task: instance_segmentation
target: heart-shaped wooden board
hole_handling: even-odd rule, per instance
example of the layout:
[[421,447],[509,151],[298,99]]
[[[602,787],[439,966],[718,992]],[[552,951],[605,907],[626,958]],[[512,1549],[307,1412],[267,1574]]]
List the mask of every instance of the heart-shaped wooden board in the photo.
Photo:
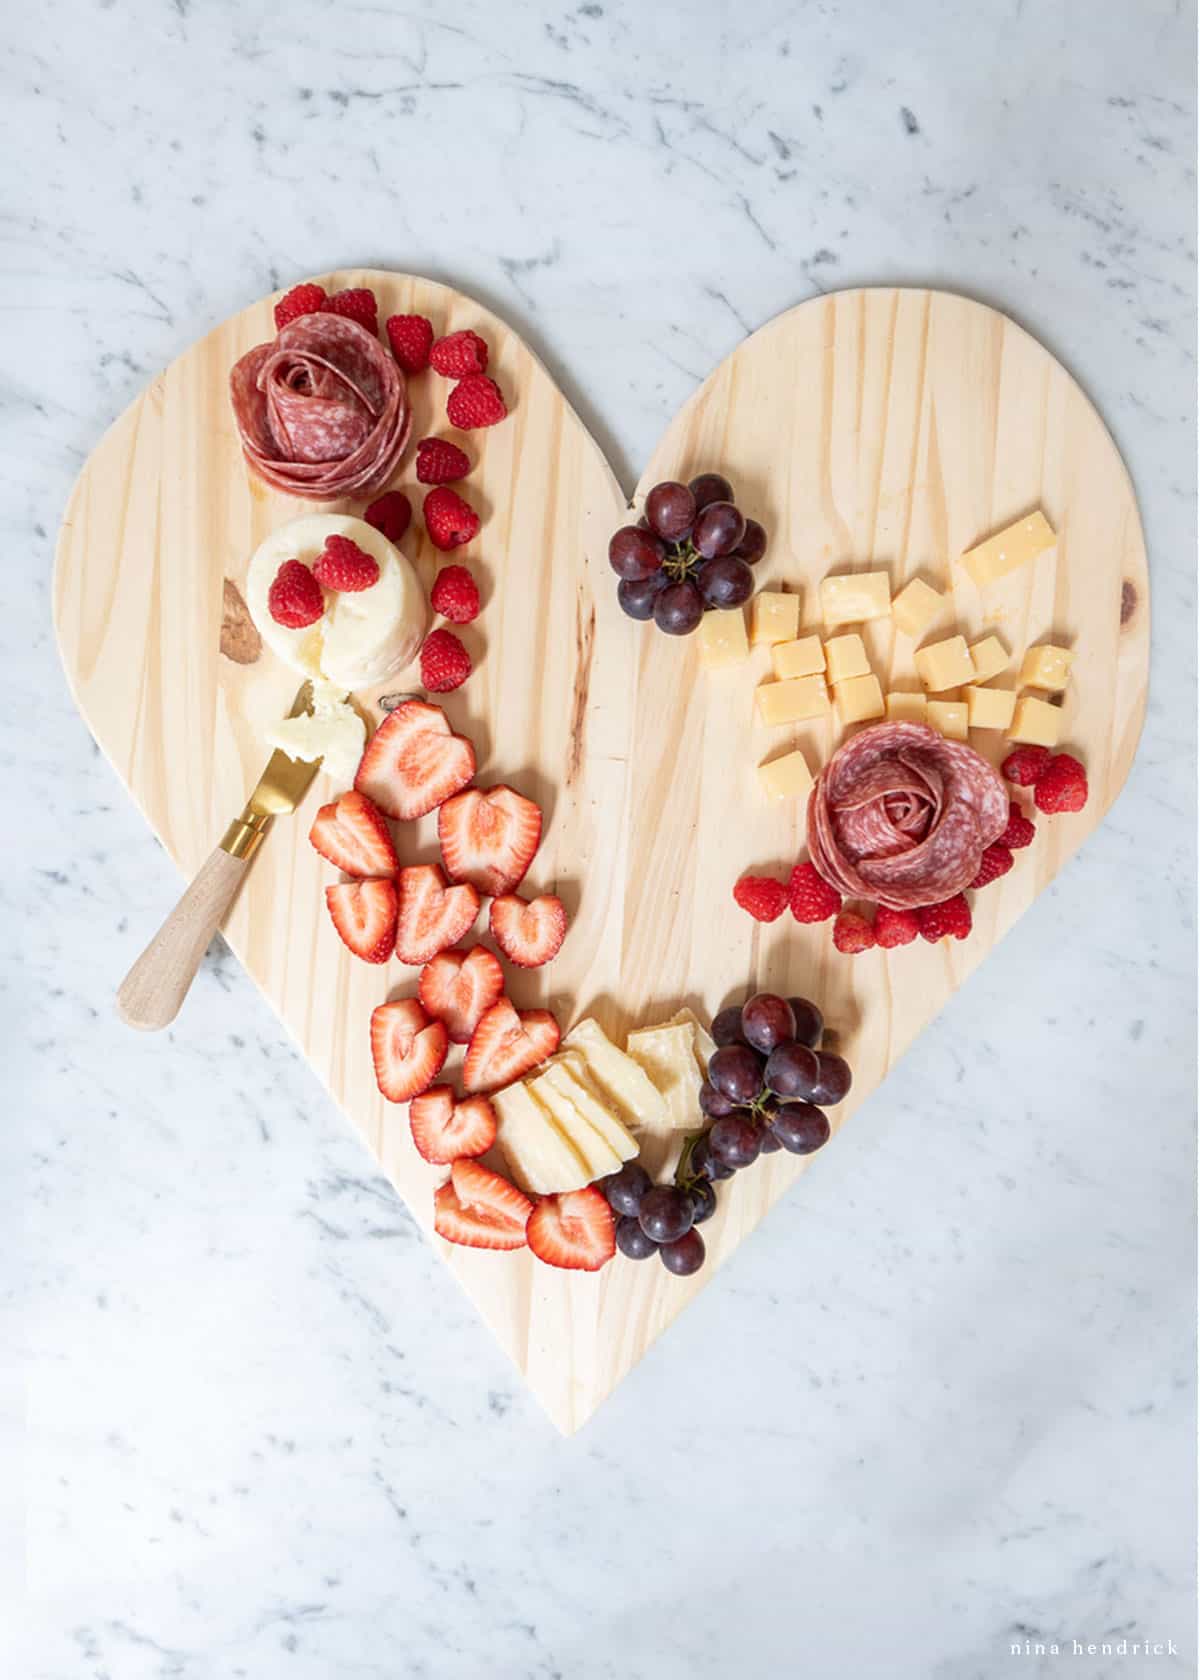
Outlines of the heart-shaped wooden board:
[[[484,612],[465,634],[478,668],[445,709],[477,746],[481,783],[508,780],[542,804],[547,829],[526,885],[560,892],[573,919],[566,945],[550,967],[512,978],[518,1006],[549,1005],[564,1026],[591,1012],[615,1035],[690,1005],[705,1017],[757,987],[819,999],[856,1073],[840,1126],[1100,820],[1125,779],[1138,739],[1146,694],[1149,618],[1145,553],[1136,503],[1124,465],[1095,410],[1055,358],[1002,314],[957,296],[918,290],[868,290],[818,297],[773,320],[720,365],[673,421],[638,487],[718,468],[772,537],[759,582],[802,593],[802,625],[817,627],[816,583],[830,569],[889,569],[894,591],[915,574],[953,592],[956,626],[970,637],[994,628],[1015,654],[1050,636],[1076,648],[1062,740],[1088,763],[1092,798],[1083,814],[1046,820],[1009,875],[977,897],[971,938],[846,958],[833,951],[828,926],[758,925],[733,904],[731,886],[748,867],[786,871],[804,843],[802,806],[769,807],[758,790],[755,766],[793,744],[793,732],[765,730],[754,719],[753,688],[769,668],[765,648],[737,669],[703,673],[693,639],[673,640],[620,614],[605,549],[628,504],[605,459],[544,368],[507,324],[466,297],[425,279],[359,270],[325,277],[328,287],[371,285],[385,313],[419,311],[441,332],[474,327],[490,342],[494,370],[513,407],[508,422],[468,438],[477,463],[466,491],[485,518],[481,537],[463,554],[485,582]],[[264,764],[263,727],[286,711],[298,679],[266,653],[249,664],[235,636],[221,652],[224,579],[241,588],[251,553],[268,531],[309,507],[252,482],[243,464],[226,392],[231,363],[274,332],[269,299],[228,321],[169,367],[107,433],[84,467],[66,513],[58,549],[54,615],[69,680],[91,730],[182,872],[194,872],[240,806]],[[367,1040],[372,1007],[414,987],[415,970],[365,966],[341,947],[322,902],[330,871],[305,838],[316,804],[338,792],[321,776],[297,817],[277,822],[226,929],[228,940],[425,1229],[440,1177],[413,1150],[405,1110],[385,1103],[376,1091]],[[779,1153],[723,1185],[704,1270],[688,1281],[618,1258],[596,1276],[553,1270],[528,1255],[469,1251],[431,1238],[560,1429],[577,1428],[807,1164]],[[1060,535],[1056,549],[981,595],[955,561],[975,541],[1039,505]],[[867,650],[884,687],[914,687],[910,649],[884,620],[866,627]],[[412,381],[416,438],[444,428],[445,383],[430,372]],[[436,858],[435,826],[430,818],[402,834],[403,861]],[[404,545],[428,586],[439,562],[417,521]],[[794,731],[815,765],[837,745],[834,725]],[[998,759],[1004,738],[975,734],[974,744]],[[411,674],[382,685],[401,692],[418,686]],[[411,460],[397,482],[414,494]]]

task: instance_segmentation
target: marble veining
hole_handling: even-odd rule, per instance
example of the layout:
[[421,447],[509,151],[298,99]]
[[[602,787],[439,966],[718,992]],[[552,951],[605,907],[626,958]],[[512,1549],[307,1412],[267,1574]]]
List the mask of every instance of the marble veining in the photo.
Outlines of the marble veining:
[[[6,1130],[3,1237],[0,1575],[26,1584],[0,1622],[6,1673],[38,1680],[398,1680],[837,1678],[892,1680],[1192,1673],[1194,847],[1194,9],[1168,0],[842,3],[414,0],[407,6],[251,0],[50,0],[0,25],[6,130],[2,481],[7,539],[0,756],[17,796],[3,839]],[[228,953],[214,949],[179,1024],[158,1040],[127,1035],[111,1013],[114,986],[179,885],[73,711],[54,648],[48,610],[54,530],[74,474],[102,431],[162,364],[254,296],[307,273],[358,262],[444,276],[511,319],[547,361],[629,485],[679,402],[746,331],[813,292],[878,281],[945,284],[1003,308],[1040,336],[1093,393],[1125,454],[1143,505],[1154,589],[1154,663],[1143,749],[1111,818],[786,1202],[573,1441],[558,1439]],[[1050,1644],[1171,1639],[1176,1655],[1053,1658]]]

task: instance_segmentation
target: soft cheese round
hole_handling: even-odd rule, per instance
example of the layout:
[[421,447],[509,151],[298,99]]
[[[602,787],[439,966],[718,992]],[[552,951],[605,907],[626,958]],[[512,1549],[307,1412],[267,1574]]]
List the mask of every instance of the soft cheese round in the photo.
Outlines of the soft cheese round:
[[[286,663],[304,675],[327,680],[348,690],[378,683],[408,664],[416,655],[428,624],[428,609],[422,588],[409,561],[384,535],[364,521],[347,515],[316,514],[298,518],[272,531],[252,556],[247,574],[246,599],[249,612],[265,644]],[[348,537],[378,562],[380,579],[368,589],[355,592],[325,591],[326,613],[313,625],[298,629],[278,624],[270,615],[267,593],[283,562],[296,558],[311,568],[331,534]]]

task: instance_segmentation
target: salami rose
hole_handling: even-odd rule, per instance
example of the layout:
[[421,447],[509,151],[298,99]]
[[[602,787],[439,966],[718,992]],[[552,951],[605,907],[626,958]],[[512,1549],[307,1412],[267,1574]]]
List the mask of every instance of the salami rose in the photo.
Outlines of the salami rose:
[[411,413],[403,373],[381,342],[354,319],[324,312],[301,316],[281,329],[274,342],[251,349],[230,371],[230,397],[246,460],[253,471],[272,487],[316,502],[369,496],[382,487],[395,471],[411,430]]
[[809,797],[806,834],[811,861],[821,876],[842,894],[863,897],[896,911],[943,902],[966,888],[978,872],[983,850],[1000,836],[1008,822],[1008,796],[998,772],[970,746],[946,739],[924,724],[897,722],[868,727],[841,747],[823,768]]

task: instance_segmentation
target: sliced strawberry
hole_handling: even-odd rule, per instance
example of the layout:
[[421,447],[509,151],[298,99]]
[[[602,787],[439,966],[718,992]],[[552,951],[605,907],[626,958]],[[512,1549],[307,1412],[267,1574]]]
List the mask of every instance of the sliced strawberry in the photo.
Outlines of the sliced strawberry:
[[361,878],[394,876],[398,867],[397,854],[383,815],[365,794],[351,790],[318,810],[309,834],[310,842],[318,852],[345,873]]
[[567,928],[566,911],[557,895],[544,895],[527,902],[514,893],[494,899],[490,907],[489,926],[492,936],[510,962],[521,968],[539,967],[553,958],[561,947]]
[[578,1190],[546,1196],[537,1202],[527,1224],[527,1243],[537,1258],[551,1266],[597,1272],[615,1254],[615,1219],[609,1204],[599,1189],[589,1186]]
[[447,1164],[461,1158],[482,1156],[495,1142],[497,1126],[494,1110],[486,1097],[477,1095],[456,1103],[453,1086],[440,1084],[413,1098],[410,1108],[410,1126],[415,1146],[425,1160],[437,1164]]
[[463,1068],[464,1087],[470,1092],[487,1091],[512,1083],[553,1054],[559,1045],[560,1031],[554,1016],[545,1010],[517,1011],[507,997],[503,997],[483,1014],[471,1038]]
[[406,998],[378,1006],[371,1016],[371,1046],[378,1088],[387,1099],[396,1103],[405,1102],[425,1091],[437,1077],[445,1062],[448,1046],[446,1032],[442,1023],[430,1020],[416,998]]
[[467,739],[453,733],[442,709],[418,700],[407,700],[388,714],[368,743],[355,778],[355,788],[370,797],[388,817],[407,821],[429,813],[472,780],[476,765],[474,749]]
[[454,1161],[449,1181],[440,1187],[434,1198],[434,1228],[444,1239],[470,1247],[509,1250],[525,1246],[527,1222],[532,1211],[532,1203],[510,1181],[469,1159]]
[[373,879],[339,884],[326,888],[326,902],[335,927],[344,944],[356,955],[369,963],[387,963],[395,943],[398,907],[396,886],[392,880]]
[[503,971],[498,958],[484,947],[476,946],[467,952],[448,950],[438,953],[422,970],[418,986],[421,1002],[429,1014],[443,1021],[452,1043],[468,1043],[483,1013],[502,996],[504,985]]
[[487,790],[471,789],[448,800],[439,811],[438,832],[444,862],[451,879],[471,881],[484,895],[498,896],[511,892],[522,879],[541,839],[542,815],[537,805],[503,784]]
[[399,906],[395,951],[401,961],[415,966],[427,963],[440,952],[456,944],[471,928],[479,911],[479,896],[470,884],[449,886],[441,869],[436,864],[401,868],[398,879]]

